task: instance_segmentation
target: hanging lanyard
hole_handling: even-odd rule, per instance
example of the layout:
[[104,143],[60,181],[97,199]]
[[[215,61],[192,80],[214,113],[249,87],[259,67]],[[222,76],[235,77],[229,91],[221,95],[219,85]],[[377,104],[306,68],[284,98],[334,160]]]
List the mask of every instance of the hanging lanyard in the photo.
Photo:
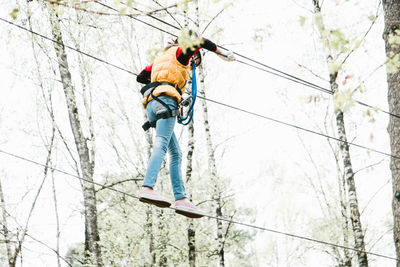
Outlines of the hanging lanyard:
[[186,116],[181,116],[183,115],[178,116],[178,123],[182,124],[183,125],[188,125],[192,120],[194,112],[194,105],[196,100],[197,92],[196,72],[195,69],[195,60],[193,60],[191,64],[192,64],[192,88],[191,92],[192,100],[191,104],[188,110],[188,112]]

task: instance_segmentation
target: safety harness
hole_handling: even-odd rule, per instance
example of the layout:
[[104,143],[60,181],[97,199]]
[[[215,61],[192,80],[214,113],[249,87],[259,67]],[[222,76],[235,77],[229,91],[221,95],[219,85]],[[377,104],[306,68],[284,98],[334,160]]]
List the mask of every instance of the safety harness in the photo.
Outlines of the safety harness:
[[[176,116],[178,116],[178,123],[185,125],[189,124],[192,119],[194,111],[193,107],[195,102],[197,93],[197,89],[195,69],[195,62],[196,61],[192,60],[192,95],[184,100],[179,104],[179,108],[175,109],[171,109],[168,105],[157,96],[153,95],[153,91],[160,85],[169,85],[174,87],[182,97],[182,92],[180,88],[176,85],[168,82],[153,82],[146,85],[140,90],[141,94],[148,99],[150,96],[164,106],[168,110],[156,114],[156,121],[148,121],[143,124],[142,127],[146,132],[150,127],[156,128],[156,124],[159,119],[164,119]],[[183,117],[183,107],[190,105],[187,115]],[[182,88],[187,84],[185,83]]]

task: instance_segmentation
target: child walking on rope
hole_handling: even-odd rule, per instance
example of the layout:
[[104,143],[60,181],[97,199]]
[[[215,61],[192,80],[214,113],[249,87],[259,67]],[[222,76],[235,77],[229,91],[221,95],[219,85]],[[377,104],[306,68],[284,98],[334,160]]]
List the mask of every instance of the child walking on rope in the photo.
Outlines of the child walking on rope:
[[151,127],[155,127],[156,135],[154,140],[153,149],[148,165],[143,185],[140,191],[139,201],[149,203],[163,208],[168,207],[172,204],[168,199],[158,193],[154,189],[163,159],[167,151],[170,153],[170,161],[169,165],[171,182],[175,200],[175,212],[191,218],[199,218],[206,215],[196,207],[187,197],[182,177],[181,167],[182,155],[177,138],[174,133],[174,129],[178,106],[182,99],[182,95],[185,91],[189,75],[190,68],[189,64],[191,60],[195,60],[196,67],[201,63],[202,58],[199,50],[203,48],[215,53],[223,59],[227,61],[231,61],[235,60],[233,53],[229,51],[222,51],[210,40],[203,38],[201,43],[192,49],[184,49],[179,46],[177,40],[172,44],[168,45],[163,52],[158,55],[152,64],[144,68],[137,77],[137,81],[141,83],[148,84],[141,91],[144,97],[142,102],[148,116],[149,122],[146,128]]

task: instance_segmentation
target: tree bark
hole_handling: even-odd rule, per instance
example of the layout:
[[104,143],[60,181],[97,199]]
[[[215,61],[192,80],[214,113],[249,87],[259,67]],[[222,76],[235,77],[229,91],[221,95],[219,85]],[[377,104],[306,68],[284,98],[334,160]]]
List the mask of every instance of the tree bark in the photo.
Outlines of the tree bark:
[[[193,154],[195,146],[194,137],[194,128],[193,121],[189,124],[188,129],[188,135],[189,133],[188,142],[187,162],[186,169],[186,183],[187,183],[191,180],[193,165],[192,167],[193,161]],[[196,233],[193,220],[189,220],[188,229],[187,228],[188,238],[188,254],[189,266],[191,267],[195,267],[196,265],[196,252],[195,239]],[[192,196],[190,193],[189,197],[191,198]]]
[[[203,100],[202,103],[204,118],[204,124],[206,136],[206,147],[208,155],[208,168],[210,172],[211,178],[214,185],[213,199],[215,200],[215,205],[216,214],[218,217],[222,216],[222,202],[217,182],[217,170],[215,157],[213,145],[210,131],[210,127],[208,119],[208,109],[207,104],[205,100]],[[217,225],[217,236],[218,244],[217,253],[219,260],[219,266],[225,266],[224,256],[224,237],[222,221],[217,219],[216,221]],[[204,85],[204,76],[202,71],[202,67],[200,67],[200,84]],[[205,90],[200,90],[201,96],[205,98]]]
[[[384,32],[383,36],[385,43],[386,56],[389,59],[399,55],[400,50],[398,45],[389,43],[390,36],[399,36],[400,24],[400,19],[399,15],[400,9],[400,0],[383,0],[384,18]],[[400,258],[400,160],[392,157],[390,163],[390,167],[392,175],[392,187],[393,193],[392,206],[392,210],[394,218],[393,232],[396,254],[397,258]],[[400,72],[399,69],[387,73],[389,112],[393,114],[400,114]],[[400,119],[390,115],[388,129],[390,140],[391,154],[400,157],[400,137],[399,133],[400,129]],[[400,262],[397,262],[397,266],[400,267]]]
[[[338,137],[341,141],[339,144],[339,150],[342,158],[344,170],[344,175],[346,182],[347,196],[351,222],[354,235],[354,248],[358,250],[357,254],[358,258],[358,263],[360,267],[367,267],[368,263],[367,254],[361,251],[365,251],[364,233],[362,229],[359,209],[356,188],[354,178],[354,174],[352,166],[350,152],[346,134],[343,111],[338,107],[335,112],[337,131]],[[318,0],[312,0],[315,15],[319,17],[318,29],[322,37],[322,41],[330,48],[330,45],[325,26],[323,26],[323,22],[321,14],[321,9]],[[333,93],[334,94],[338,92],[338,85],[336,81],[338,75],[338,71],[334,71],[329,74],[330,88]],[[333,56],[329,51],[327,58],[327,65],[330,66],[333,61]]]
[[12,251],[11,253],[10,237],[8,229],[7,218],[7,212],[5,204],[5,200],[3,192],[1,180],[0,181],[0,201],[2,216],[2,228],[3,232],[2,233],[4,237],[4,242],[6,247],[7,255],[8,262],[10,267],[15,265],[14,261],[13,263]]
[[71,75],[68,64],[67,56],[63,42],[60,24],[60,20],[57,15],[53,7],[49,5],[48,8],[50,16],[50,21],[53,38],[59,43],[54,43],[54,46],[57,57],[61,79],[65,94],[68,111],[69,119],[73,134],[77,151],[78,152],[81,172],[84,180],[81,184],[84,202],[85,230],[85,253],[87,262],[95,265],[96,266],[103,266],[100,248],[98,243],[100,239],[98,231],[96,199],[95,191],[93,182],[94,164],[94,158],[90,159],[91,152],[93,157],[93,152],[90,151],[87,144],[87,140],[84,136],[79,116],[78,107],[76,102],[75,91],[72,84]]
[[[193,155],[195,147],[194,130],[194,120],[188,125],[188,150],[187,154],[186,177],[186,184],[191,180],[193,167]],[[190,267],[196,267],[196,232],[193,220],[189,220],[188,229],[187,228],[188,238],[188,258]],[[199,22],[198,1],[196,0],[195,3],[195,14],[197,19],[195,21],[196,29],[199,30]],[[188,15],[186,9],[185,12],[185,27],[188,28]],[[190,200],[192,197],[192,193],[189,196]]]

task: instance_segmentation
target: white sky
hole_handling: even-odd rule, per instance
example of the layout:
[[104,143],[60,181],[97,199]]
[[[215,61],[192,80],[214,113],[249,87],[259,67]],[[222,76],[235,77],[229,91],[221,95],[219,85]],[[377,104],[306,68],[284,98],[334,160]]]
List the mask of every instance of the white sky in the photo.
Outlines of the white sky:
[[[234,136],[217,151],[222,175],[231,179],[231,186],[236,195],[237,207],[256,207],[258,212],[255,224],[300,235],[309,236],[310,230],[299,224],[290,229],[286,227],[295,214],[281,208],[290,206],[295,211],[305,206],[310,206],[306,213],[297,216],[301,223],[307,218],[320,217],[320,211],[312,205],[312,190],[306,186],[303,174],[315,175],[315,170],[307,164],[305,149],[300,144],[298,135],[302,137],[313,158],[327,158],[326,167],[322,170],[328,179],[336,179],[334,167],[326,142],[322,137],[300,132],[288,127],[209,104],[216,144]],[[325,87],[327,84],[296,65],[301,64],[324,77],[328,76],[326,67],[322,61],[324,53],[310,28],[311,14],[304,6],[309,8],[311,1],[271,1],[251,0],[247,1],[235,1],[234,6],[220,16],[215,23],[224,30],[217,43],[223,44],[235,51]],[[305,104],[302,99],[307,95],[321,95],[316,91],[239,64],[223,62],[209,52],[205,62],[209,69],[206,84],[209,98],[307,128],[320,132],[328,100],[314,104]],[[0,42],[1,46],[0,76],[2,81],[2,96],[0,100],[0,124],[3,134],[0,138],[1,149],[41,162],[45,160],[42,137],[38,130],[44,116],[38,112],[38,105],[41,101],[35,84],[29,78],[33,64],[29,39],[27,34],[1,21],[0,32],[3,37]],[[373,232],[380,227],[386,232],[390,218],[391,185],[386,183],[390,177],[387,157],[352,148],[354,171],[381,160],[385,162],[361,173],[356,178],[361,207],[374,197],[363,215],[366,226],[371,226]],[[367,92],[356,98],[387,110],[385,74],[383,67],[369,77],[370,73],[384,61],[384,50],[382,38],[382,15],[369,34],[366,43],[348,62],[345,73],[356,76],[349,84],[354,84],[360,79],[369,78],[366,82]],[[19,217],[23,219],[23,208],[33,198],[33,194],[22,195],[36,188],[42,178],[42,168],[4,155],[0,155],[4,189],[8,202],[20,212]],[[61,220],[62,224],[63,252],[71,243],[83,240],[83,223],[79,211],[81,203],[79,184],[69,177],[57,174],[58,199],[62,206]],[[359,35],[369,27],[368,15],[374,14],[377,1],[332,1],[324,0],[323,10],[332,10],[325,24],[329,27],[340,27]],[[357,105],[345,116],[349,138],[360,144],[382,151],[389,152],[388,139],[386,129],[388,117],[381,113],[376,116],[377,122],[371,125],[363,115],[363,107]],[[50,193],[41,197],[31,223],[30,234],[51,245],[55,243],[52,235],[48,235],[49,229],[54,233],[54,218],[49,212]],[[24,257],[29,266],[54,266],[53,255],[37,257],[44,249],[36,244],[29,242]],[[383,246],[376,245],[371,250],[387,255],[393,255],[390,231],[382,240]],[[255,50],[251,40],[257,28],[266,29],[262,49]],[[266,250],[266,239],[284,239],[267,233],[260,233],[255,244],[261,251]],[[132,84],[132,77],[118,71],[110,69],[120,84]],[[0,17],[10,20],[8,14],[15,4],[2,0],[1,4]],[[65,162],[64,155],[57,155],[57,169],[70,170],[70,162]],[[391,261],[370,257],[372,266],[395,266]],[[309,257],[305,266],[320,266],[320,259]],[[98,175],[107,172],[115,163],[102,167],[100,163],[96,171]],[[120,88],[123,98],[132,96],[131,89]],[[118,64],[118,57],[103,51],[112,62]],[[109,153],[105,144],[99,144],[99,153]],[[307,17],[306,26],[300,27],[299,16]],[[199,124],[201,120],[199,103],[195,120]],[[119,40],[104,40],[109,44],[118,46]],[[103,104],[104,93],[95,94]],[[382,190],[375,195],[377,189],[386,184]],[[61,94],[57,102],[63,104]],[[182,132],[179,125],[175,133]],[[147,27],[136,23],[135,27]],[[212,37],[213,33],[209,31],[207,36]],[[101,66],[98,71],[106,71]],[[49,182],[46,189],[50,192]]]

